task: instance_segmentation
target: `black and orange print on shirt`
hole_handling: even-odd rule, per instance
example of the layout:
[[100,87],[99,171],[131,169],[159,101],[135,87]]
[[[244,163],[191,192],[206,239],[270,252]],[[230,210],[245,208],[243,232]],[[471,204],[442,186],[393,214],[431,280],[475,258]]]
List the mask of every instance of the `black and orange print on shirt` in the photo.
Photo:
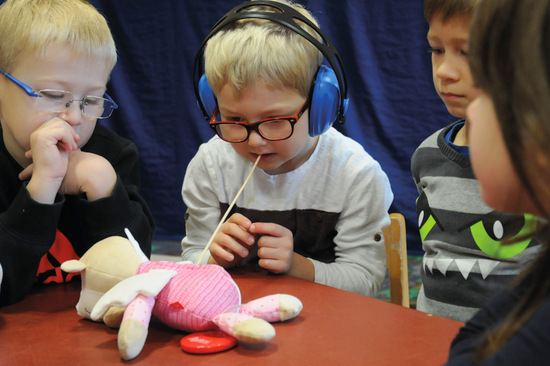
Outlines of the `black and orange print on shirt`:
[[75,259],[79,259],[78,255],[74,252],[72,245],[62,232],[57,229],[54,243],[48,252],[41,259],[37,273],[37,281],[40,283],[49,283],[53,282],[56,283],[69,282],[74,276],[80,273],[66,273],[61,270],[60,265],[67,260]]

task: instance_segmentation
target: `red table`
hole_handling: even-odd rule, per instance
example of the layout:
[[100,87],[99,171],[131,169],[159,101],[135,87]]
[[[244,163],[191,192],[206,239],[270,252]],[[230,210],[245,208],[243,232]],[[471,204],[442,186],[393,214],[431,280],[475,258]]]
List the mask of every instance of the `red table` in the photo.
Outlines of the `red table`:
[[450,343],[462,323],[424,313],[363,296],[287,276],[270,275],[259,269],[236,269],[231,273],[242,291],[243,303],[273,293],[286,293],[299,297],[305,307],[297,318],[289,322],[273,324],[277,333],[274,339],[262,348],[247,348],[242,345],[221,353],[206,355],[185,354],[178,345],[185,333],[171,329],[156,321],[151,322],[148,338],[140,355],[133,361],[123,362],[117,350],[117,331],[100,324],[79,318],[74,307],[79,297],[80,283],[39,287],[22,302],[0,309],[0,365],[110,365],[114,364],[167,365],[275,365],[280,366],[301,365],[423,365],[441,365],[446,359]]

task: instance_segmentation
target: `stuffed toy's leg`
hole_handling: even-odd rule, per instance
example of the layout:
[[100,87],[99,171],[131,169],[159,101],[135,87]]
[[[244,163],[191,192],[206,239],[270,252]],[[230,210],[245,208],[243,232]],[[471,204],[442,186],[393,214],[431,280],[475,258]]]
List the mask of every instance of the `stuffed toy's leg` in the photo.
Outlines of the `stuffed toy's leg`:
[[215,316],[212,320],[221,330],[234,337],[238,340],[247,343],[265,343],[272,339],[275,335],[275,330],[270,323],[262,319],[252,317],[251,315],[239,313],[227,312]]
[[115,329],[119,329],[120,326],[122,321],[125,310],[125,307],[124,307],[112,306],[114,307],[110,307],[106,314],[104,315],[103,320],[106,325],[111,328]]
[[275,331],[273,327],[269,322],[274,322],[283,321],[295,318],[299,314],[303,307],[301,301],[294,296],[283,294],[277,294],[260,298],[240,306],[237,312],[226,312],[216,316],[213,321],[220,329],[233,336],[240,341],[248,343],[265,343],[272,339],[275,335]]
[[155,301],[153,297],[147,297],[143,295],[138,295],[135,299],[128,304],[118,333],[118,346],[121,357],[125,360],[130,360],[138,356],[144,345],[148,332],[149,323]]
[[302,310],[303,306],[300,300],[292,295],[282,294],[276,294],[274,295],[266,296],[252,301],[246,304],[244,304],[240,307],[241,313],[248,314],[256,318],[260,318],[270,322],[284,321],[295,318]]

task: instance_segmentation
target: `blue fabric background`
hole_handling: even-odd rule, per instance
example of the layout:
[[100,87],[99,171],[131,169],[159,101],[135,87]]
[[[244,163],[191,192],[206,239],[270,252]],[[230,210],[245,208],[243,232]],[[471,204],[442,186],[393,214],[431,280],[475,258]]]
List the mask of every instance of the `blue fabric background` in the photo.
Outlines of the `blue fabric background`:
[[[161,240],[180,240],[185,233],[184,221],[185,207],[179,194],[187,165],[201,143],[207,141],[213,134],[202,117],[194,98],[192,68],[195,55],[202,40],[218,19],[241,0],[212,0],[206,1],[184,0],[91,0],[93,4],[105,15],[112,30],[119,53],[119,60],[113,72],[108,92],[121,107],[104,124],[136,143],[140,152],[142,175],[142,192],[154,215],[157,225],[155,238]],[[428,27],[422,12],[422,0],[303,0],[319,21],[322,29],[335,44],[343,60],[348,78],[350,103],[345,126],[335,126],[362,144],[369,153],[380,162],[390,179],[395,197],[391,210],[403,213],[407,220],[409,252],[420,252],[421,245],[416,222],[415,201],[417,194],[410,172],[410,157],[421,141],[437,129],[453,121],[434,90],[426,34]]]

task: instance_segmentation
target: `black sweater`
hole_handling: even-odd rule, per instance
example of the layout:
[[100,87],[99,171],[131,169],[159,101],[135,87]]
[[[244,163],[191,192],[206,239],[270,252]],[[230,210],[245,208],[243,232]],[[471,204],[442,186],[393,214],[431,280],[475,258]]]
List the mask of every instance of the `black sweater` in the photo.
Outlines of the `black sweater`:
[[0,290],[0,305],[6,305],[22,300],[30,291],[37,278],[37,270],[41,259],[48,251],[54,242],[57,228],[62,232],[72,245],[76,254],[81,257],[95,242],[110,236],[117,235],[125,237],[124,228],[128,228],[139,243],[146,255],[150,256],[154,222],[149,209],[139,193],[139,164],[137,147],[131,142],[117,135],[103,126],[97,125],[93,134],[82,150],[102,156],[110,162],[117,174],[117,182],[111,196],[94,201],[87,201],[84,195],[78,196],[57,196],[54,204],[42,204],[33,200],[26,188],[26,183],[19,180],[18,175],[23,168],[12,158],[5,147],[0,128],[0,263],[3,268],[4,276]]

